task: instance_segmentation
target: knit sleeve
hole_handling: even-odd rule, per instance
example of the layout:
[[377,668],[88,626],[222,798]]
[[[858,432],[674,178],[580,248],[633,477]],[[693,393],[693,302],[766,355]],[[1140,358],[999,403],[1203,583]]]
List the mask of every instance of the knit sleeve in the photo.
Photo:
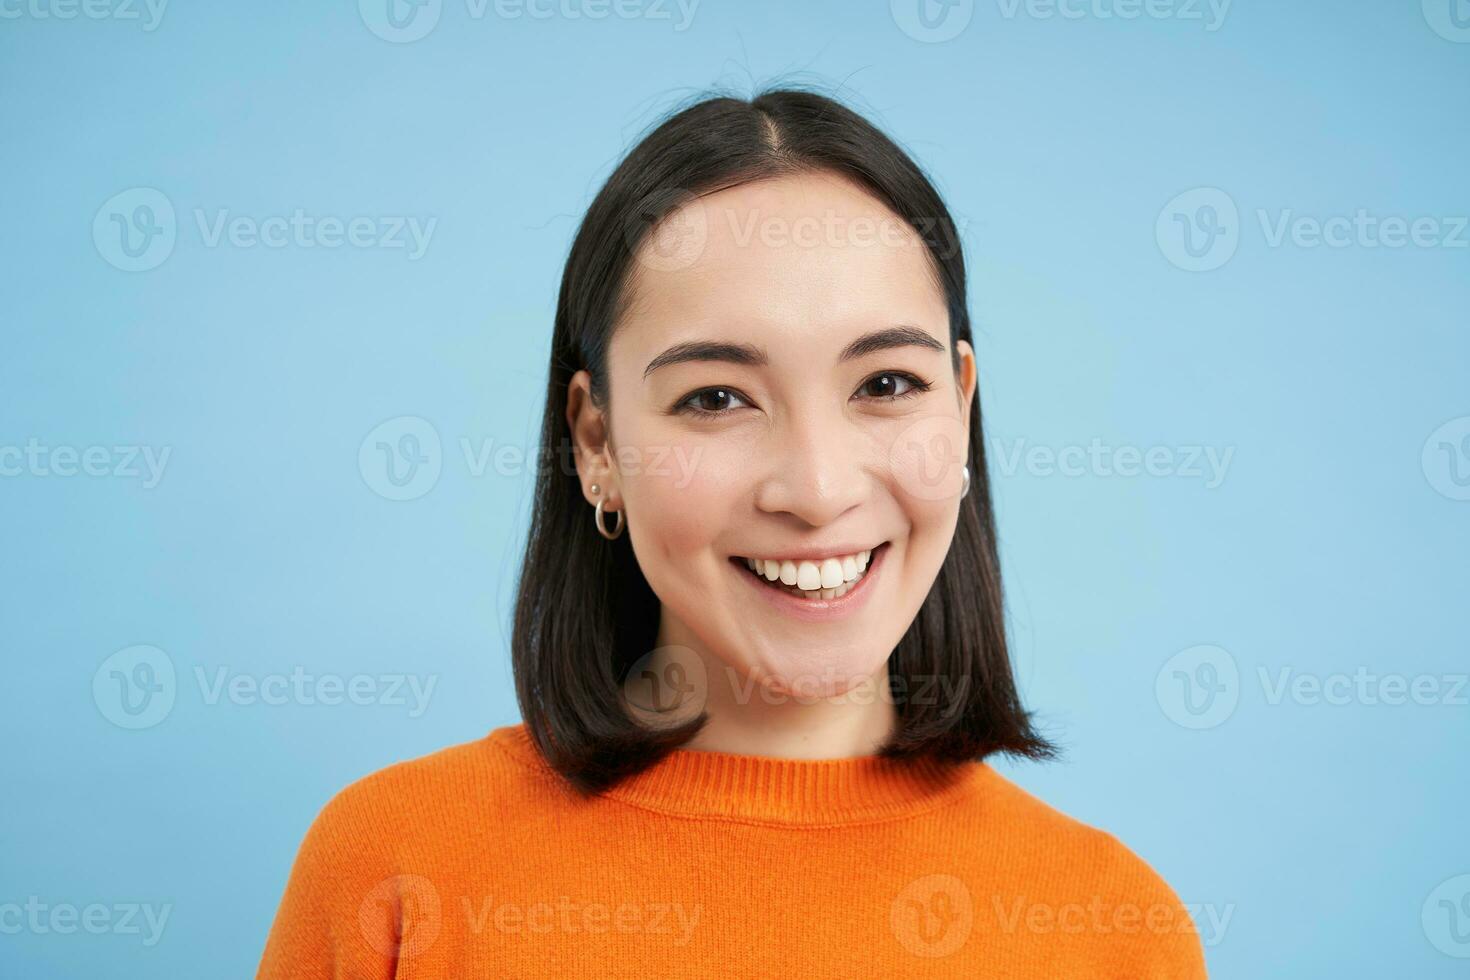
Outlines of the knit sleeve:
[[415,942],[414,927],[425,922],[425,911],[413,875],[395,875],[387,858],[390,831],[365,803],[360,786],[348,786],[322,809],[307,831],[296,856],[268,936],[256,980],[372,980],[393,977],[399,957]]
[[1153,867],[1110,834],[1098,832],[1108,842],[1117,904],[1102,920],[1112,932],[1128,939],[1118,957],[1128,963],[1122,974],[1134,980],[1208,980],[1199,925],[1195,918],[1203,908],[1213,916],[1215,907],[1188,906]]

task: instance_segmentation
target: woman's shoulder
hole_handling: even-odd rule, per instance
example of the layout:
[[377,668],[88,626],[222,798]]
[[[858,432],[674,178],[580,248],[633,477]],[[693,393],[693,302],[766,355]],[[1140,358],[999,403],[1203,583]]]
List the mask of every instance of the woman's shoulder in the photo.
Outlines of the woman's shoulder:
[[448,882],[467,854],[495,854],[512,836],[529,834],[523,825],[542,809],[535,797],[564,792],[549,769],[517,749],[518,726],[506,726],[480,738],[384,767],[356,780],[332,795],[310,823],[293,863],[262,962],[259,976],[385,976],[401,945],[404,918],[439,909],[440,895],[435,882]]
[[502,784],[517,777],[550,775],[550,770],[540,763],[531,744],[524,722],[495,728],[479,738],[443,747],[428,753],[386,765],[346,785],[337,795],[366,802],[378,802],[402,793],[453,787],[479,789]]
[[987,853],[987,860],[997,860],[1019,873],[1016,879],[1030,882],[1040,891],[1076,896],[1151,913],[1157,918],[1176,917],[1186,908],[1175,891],[1154,866],[1113,833],[1069,815],[984,763],[977,781],[981,790],[969,796],[964,823]]
[[421,845],[472,824],[483,834],[488,813],[504,821],[520,810],[529,810],[540,797],[566,795],[558,776],[538,758],[530,744],[523,723],[496,728],[483,737],[387,765],[347,784],[330,797],[318,813],[307,836],[323,843],[339,841],[359,853]]
[[945,849],[962,869],[961,880],[984,883],[982,888],[968,888],[975,915],[985,918],[1001,934],[1044,940],[1100,974],[1137,977],[1202,978],[1206,975],[1200,931],[1192,910],[1149,862],[1113,834],[1066,814],[985,763],[978,763],[973,787],[946,822],[954,838]]

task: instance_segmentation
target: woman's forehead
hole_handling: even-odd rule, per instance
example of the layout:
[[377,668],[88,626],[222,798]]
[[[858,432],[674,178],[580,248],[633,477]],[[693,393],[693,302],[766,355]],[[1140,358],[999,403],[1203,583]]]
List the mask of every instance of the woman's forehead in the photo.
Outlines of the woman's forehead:
[[927,250],[914,228],[856,185],[833,174],[803,174],[741,185],[693,200],[667,218],[645,244],[630,270],[630,301],[615,346],[636,354],[698,336],[742,337],[776,345],[822,350],[842,345],[864,331],[905,322],[927,328],[947,344],[947,307]]

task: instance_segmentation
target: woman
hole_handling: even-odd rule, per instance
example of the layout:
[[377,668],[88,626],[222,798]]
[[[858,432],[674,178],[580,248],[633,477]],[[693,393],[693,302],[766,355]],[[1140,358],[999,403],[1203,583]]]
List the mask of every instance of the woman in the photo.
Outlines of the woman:
[[260,977],[710,976],[1203,977],[1205,968],[1193,924],[1169,886],[1113,837],[1061,815],[988,767],[989,754],[1050,755],[1017,698],[1007,651],[961,251],[952,219],[928,179],[896,145],[848,108],[815,93],[772,90],[751,101],[712,97],[670,117],[630,152],[592,202],[569,253],[557,310],[542,442],[548,457],[576,461],[541,471],[515,614],[512,656],[523,723],[366,777],[329,802],[305,837],[265,950]]

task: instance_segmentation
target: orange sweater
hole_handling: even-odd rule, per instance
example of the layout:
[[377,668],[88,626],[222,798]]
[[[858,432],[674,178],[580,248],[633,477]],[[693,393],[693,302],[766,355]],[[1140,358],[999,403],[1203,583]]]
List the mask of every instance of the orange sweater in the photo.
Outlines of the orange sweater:
[[522,724],[495,729],[485,738],[389,767],[350,786],[329,802],[306,833],[268,939],[258,976],[264,980],[534,977],[827,977],[910,976],[1145,980],[1194,980],[1205,976],[1201,945],[1191,919],[1165,881],[1114,838],[1054,811],[985,764],[892,763],[875,757],[809,761],[680,750],[595,800],[580,801],[542,761]]

